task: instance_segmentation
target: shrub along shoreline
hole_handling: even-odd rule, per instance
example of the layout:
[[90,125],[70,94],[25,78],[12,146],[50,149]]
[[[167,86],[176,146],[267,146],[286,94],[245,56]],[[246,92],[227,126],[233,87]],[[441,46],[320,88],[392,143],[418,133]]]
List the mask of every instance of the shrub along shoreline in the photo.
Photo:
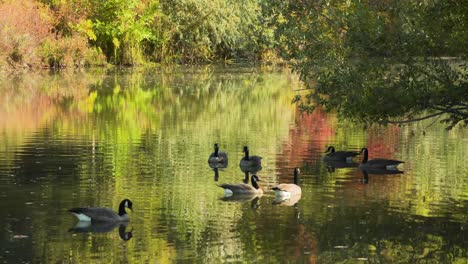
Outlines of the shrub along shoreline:
[[162,64],[192,64],[212,62],[231,62],[236,60],[263,61],[272,61],[278,58],[275,50],[274,29],[270,20],[263,12],[262,1],[251,0],[238,3],[221,0],[194,0],[182,1],[160,0],[90,0],[86,1],[74,0],[2,0],[0,4],[0,72],[11,72],[49,68],[69,68],[117,65],[132,66]]

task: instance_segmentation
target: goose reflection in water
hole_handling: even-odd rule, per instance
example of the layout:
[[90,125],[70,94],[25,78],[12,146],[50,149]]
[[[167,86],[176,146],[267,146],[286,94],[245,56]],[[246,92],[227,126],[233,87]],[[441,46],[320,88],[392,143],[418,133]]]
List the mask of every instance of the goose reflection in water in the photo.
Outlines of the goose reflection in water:
[[128,223],[108,222],[97,222],[95,223],[83,221],[79,221],[76,225],[68,230],[69,232],[76,233],[106,233],[110,232],[119,226],[119,235],[122,240],[126,241],[130,240],[133,236],[133,227],[130,231],[126,231]]
[[219,199],[225,202],[230,202],[245,203],[250,202],[250,207],[253,209],[257,209],[260,207],[260,203],[259,203],[261,195],[251,195],[245,194],[247,195],[238,195],[227,197],[223,197]]
[[244,167],[240,166],[241,171],[245,173],[250,173],[255,174],[262,170],[262,166],[258,166]]
[[227,160],[226,162],[218,163],[211,162],[208,163],[210,168],[213,169],[214,173],[214,180],[216,183],[219,179],[219,169],[223,169],[227,167]]
[[227,168],[227,163],[209,163],[209,167],[213,169],[220,169]]
[[217,168],[213,168],[214,174],[214,180],[216,183],[219,179],[219,169]]
[[360,182],[364,184],[368,184],[369,182],[369,174],[380,175],[387,175],[400,174],[404,174],[404,171],[396,170],[378,169],[360,169],[361,172],[364,178],[360,179]]
[[301,198],[301,193],[297,193],[299,194],[294,194],[289,197],[279,196],[275,196],[274,200],[272,202],[273,205],[288,206],[296,206],[299,201]]
[[349,162],[338,161],[328,160],[324,160],[324,162],[327,166],[327,171],[331,173],[332,172],[333,172],[337,169],[345,168],[349,168],[358,167],[358,163],[353,162],[349,163]]

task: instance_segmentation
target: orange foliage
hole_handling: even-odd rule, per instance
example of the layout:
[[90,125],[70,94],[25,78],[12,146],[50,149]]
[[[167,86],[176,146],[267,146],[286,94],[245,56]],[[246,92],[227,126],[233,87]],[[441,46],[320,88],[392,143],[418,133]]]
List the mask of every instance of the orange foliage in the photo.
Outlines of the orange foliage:
[[8,60],[11,64],[18,63],[23,63],[32,64],[36,60],[35,48],[45,39],[51,36],[51,32],[54,25],[54,19],[48,8],[34,0],[24,0],[20,1],[10,0],[0,2],[0,61]]
[[43,125],[44,119],[51,115],[55,115],[51,99],[44,95],[36,95],[30,98],[27,104],[17,105],[13,102],[9,102],[11,98],[8,94],[4,95],[0,94],[0,102],[9,107],[0,107],[0,128],[2,131],[11,130],[18,132],[23,131],[31,132],[37,130],[37,128]]
[[73,34],[70,25],[75,24],[84,19],[88,8],[84,3],[80,5],[80,1],[74,0],[63,2],[52,9],[36,0],[8,0],[0,2],[0,69],[14,71],[18,69],[36,67],[53,67],[58,68],[91,65],[105,65],[105,57],[98,49],[89,49],[87,36],[83,34]]

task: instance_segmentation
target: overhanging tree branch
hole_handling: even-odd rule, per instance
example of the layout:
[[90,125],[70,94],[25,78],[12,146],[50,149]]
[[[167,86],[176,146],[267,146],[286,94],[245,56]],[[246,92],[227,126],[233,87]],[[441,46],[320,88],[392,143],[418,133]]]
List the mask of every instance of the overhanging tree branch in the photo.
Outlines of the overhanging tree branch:
[[427,119],[437,116],[439,116],[446,113],[447,112],[442,111],[437,113],[436,113],[422,117],[418,118],[411,119],[398,121],[394,120],[389,120],[385,121],[386,123],[395,124],[399,124],[410,123]]

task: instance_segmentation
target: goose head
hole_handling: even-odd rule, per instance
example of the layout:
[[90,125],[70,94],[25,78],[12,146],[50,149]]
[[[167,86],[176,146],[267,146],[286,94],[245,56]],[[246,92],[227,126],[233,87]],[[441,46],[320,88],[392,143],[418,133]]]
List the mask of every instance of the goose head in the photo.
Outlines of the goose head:
[[256,189],[259,189],[260,188],[257,182],[260,181],[261,181],[259,177],[258,176],[254,174],[253,176],[252,174],[251,181],[252,186]]
[[132,206],[133,205],[132,201],[128,199],[123,199],[125,200],[122,200],[119,206],[119,216],[123,216],[123,215],[127,214],[125,210],[125,208],[127,208],[133,211]]
[[362,163],[366,163],[368,160],[368,149],[366,148],[362,148],[360,152],[360,154],[364,154],[363,157]]
[[330,153],[328,152],[333,153],[335,152],[335,148],[333,146],[329,146],[326,151],[326,153]]

